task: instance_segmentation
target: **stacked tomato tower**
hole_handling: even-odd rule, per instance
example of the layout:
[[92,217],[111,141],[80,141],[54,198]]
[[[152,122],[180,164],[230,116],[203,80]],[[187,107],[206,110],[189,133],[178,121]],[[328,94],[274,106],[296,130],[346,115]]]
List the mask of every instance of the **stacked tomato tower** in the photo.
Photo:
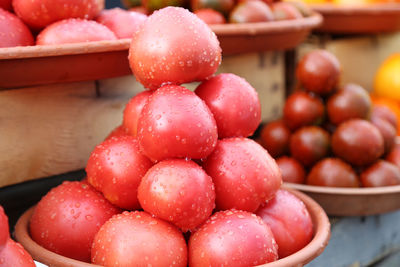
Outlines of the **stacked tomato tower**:
[[[130,49],[129,59],[134,76],[148,89],[132,98],[125,108],[123,124],[93,150],[86,168],[87,180],[80,182],[66,182],[50,191],[39,203],[32,217],[30,231],[33,239],[46,248],[69,257],[105,266],[249,266],[271,262],[296,252],[309,242],[313,234],[313,226],[305,205],[288,191],[280,190],[282,178],[277,164],[264,148],[248,137],[257,129],[261,119],[261,106],[255,89],[241,77],[226,73],[214,76],[221,61],[221,49],[215,35],[204,22],[183,8],[168,7],[152,14],[134,36]],[[194,81],[202,82],[193,92],[180,85]]]

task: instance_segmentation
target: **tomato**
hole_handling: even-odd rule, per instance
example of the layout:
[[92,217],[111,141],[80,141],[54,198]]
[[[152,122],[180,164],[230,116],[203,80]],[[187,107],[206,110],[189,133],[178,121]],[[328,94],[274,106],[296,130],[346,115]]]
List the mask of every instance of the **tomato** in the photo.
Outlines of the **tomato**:
[[231,267],[242,266],[253,266],[272,262],[278,259],[277,246],[273,235],[269,227],[260,218],[253,214],[248,212],[236,210],[219,211],[206,221],[189,239],[189,266],[193,267],[202,266],[227,266]]
[[290,95],[286,101],[284,106],[283,115],[285,124],[292,130],[294,130],[304,126],[313,125],[318,125],[322,123],[324,119],[325,112],[325,108],[322,100],[318,97],[303,91],[299,91]]
[[125,8],[128,8],[140,6],[142,1],[140,0],[121,0],[121,2]]
[[0,251],[10,237],[9,231],[9,227],[8,218],[4,211],[3,207],[1,205],[0,208]]
[[156,10],[164,8],[170,6],[182,7],[186,4],[186,0],[142,0],[142,6],[146,8],[148,11],[152,12]]
[[127,129],[122,125],[120,125],[113,129],[105,139],[105,140],[112,139],[110,138],[115,137],[129,135],[127,132]]
[[276,2],[272,4],[272,10],[274,15],[274,19],[277,20],[288,20],[299,19],[303,17],[301,13],[292,3],[288,2]]
[[39,45],[50,45],[70,43],[88,42],[92,41],[111,40],[115,40],[117,39],[113,32],[103,25],[94,21],[85,20],[77,19],[68,19],[53,23],[41,31],[37,37],[36,44]]
[[222,73],[203,82],[196,88],[195,92],[207,105],[213,114],[217,124],[219,138],[236,137],[248,137],[254,133],[261,121],[261,107],[257,92],[246,80],[236,75],[229,73]]
[[188,158],[199,159],[207,157],[214,149],[218,138],[216,122],[212,114],[206,105],[199,97],[189,90],[183,87],[174,85],[167,85],[155,91],[149,98],[140,115],[138,123],[138,138],[141,147],[145,155],[154,161],[158,161],[169,158]]
[[74,182],[65,182],[49,191],[38,203],[31,218],[29,228],[32,239],[40,245],[49,250],[61,255],[78,260],[89,262],[91,246],[95,235],[99,229],[101,225],[114,215],[120,212],[120,210],[107,201],[101,194],[92,187],[85,183],[76,181]]
[[313,236],[313,223],[307,209],[302,201],[288,191],[280,189],[274,198],[263,204],[256,213],[270,227],[278,246],[278,250],[279,258],[283,258],[292,254],[298,251],[307,245],[311,240]]
[[42,0],[38,1],[26,0],[13,0],[12,3],[16,14],[27,24],[34,29],[40,29],[57,21],[71,18],[92,19],[104,8],[105,0],[88,0],[84,1],[80,0]]
[[291,157],[284,156],[277,159],[276,162],[277,163],[282,175],[282,179],[284,182],[295,183],[301,184],[305,182],[306,174],[306,172],[304,168],[300,163],[300,162],[295,159]]
[[0,48],[7,47],[21,46],[25,46],[34,45],[34,39],[28,27],[22,22],[20,18],[9,12],[0,8]]
[[198,10],[205,9],[211,9],[221,13],[226,16],[229,15],[229,14],[234,7],[235,5],[235,0],[190,0],[190,2],[191,10],[195,12],[195,14]]
[[361,181],[364,187],[376,187],[387,186],[400,185],[400,169],[396,165],[384,160],[380,160],[375,163],[371,165],[360,174]]
[[133,35],[147,18],[147,16],[141,13],[124,10],[120,8],[114,8],[110,9],[101,11],[99,15],[96,19],[96,21],[106,26],[115,34],[117,38],[121,39],[126,38],[132,38]]
[[263,127],[260,134],[261,142],[262,146],[268,151],[270,155],[274,157],[278,157],[283,155],[287,153],[289,149],[289,144],[291,133],[290,129],[286,125],[282,120],[274,121],[267,124]]
[[144,91],[140,93],[131,98],[125,107],[123,114],[123,125],[127,130],[127,132],[131,135],[135,137],[137,136],[137,129],[139,116],[150,95],[151,95],[151,91]]
[[229,18],[229,22],[234,23],[243,23],[262,22],[266,22],[274,20],[274,16],[272,11],[270,7],[262,1],[258,0],[254,0],[250,1],[246,1],[242,2],[235,6],[235,7],[231,12]]
[[359,187],[359,180],[357,175],[352,166],[341,160],[337,158],[325,158],[313,166],[306,179],[306,183],[310,185],[320,186],[341,187]]
[[222,24],[226,23],[226,20],[224,16],[219,12],[213,9],[209,8],[204,8],[206,9],[200,9],[193,12],[193,13],[207,24],[209,25],[214,24]]
[[181,159],[172,159],[163,161],[153,166],[146,174],[143,178],[138,189],[138,199],[143,209],[159,218],[163,219],[172,223],[184,231],[192,230],[205,221],[211,214],[215,206],[215,192],[211,177],[207,175],[205,171],[194,162]]
[[174,226],[160,219],[155,218],[145,212],[138,211],[130,212],[125,211],[121,214],[114,216],[101,227],[94,240],[92,248],[92,263],[108,267],[121,266],[178,266],[187,267],[187,246],[182,233]]
[[10,11],[12,8],[12,0],[0,0],[0,8],[2,8],[2,9]]
[[8,238],[6,243],[4,247],[0,250],[0,267],[4,266],[5,267],[35,267],[36,265],[33,260],[30,254],[24,249],[22,245],[16,242],[9,238]]
[[212,154],[206,159],[203,166],[206,171],[212,178],[215,186],[216,196],[216,207],[220,210],[225,210],[233,208],[252,212],[256,211],[260,204],[265,201],[272,198],[281,185],[282,181],[281,173],[275,161],[262,146],[252,140],[245,138],[228,138],[219,140],[216,148]]
[[92,152],[89,158],[86,168],[89,183],[104,194],[105,198],[115,205],[124,209],[128,209],[132,210],[140,208],[139,202],[137,198],[137,190],[142,178],[146,173],[148,169],[152,166],[152,162],[140,153],[138,141],[133,136],[121,136],[119,137],[114,137],[99,144]]
[[221,61],[221,50],[217,37],[205,23],[194,14],[185,9],[177,7],[168,7],[161,10],[154,12],[146,21],[133,38],[129,51],[129,62],[136,79],[147,88],[153,90],[167,83],[178,84],[195,81],[201,81],[209,77],[215,73]]
[[400,168],[400,144],[396,143],[398,144],[395,144],[391,151],[386,155],[385,160],[386,160],[392,163]]
[[379,118],[387,121],[392,124],[395,129],[399,128],[398,127],[398,119],[395,113],[387,106],[383,104],[374,104],[372,108],[371,116],[371,120],[373,120],[375,118]]
[[384,119],[375,116],[370,119],[370,120],[373,125],[378,129],[382,136],[384,141],[384,154],[388,153],[393,149],[397,135],[397,129],[388,121]]

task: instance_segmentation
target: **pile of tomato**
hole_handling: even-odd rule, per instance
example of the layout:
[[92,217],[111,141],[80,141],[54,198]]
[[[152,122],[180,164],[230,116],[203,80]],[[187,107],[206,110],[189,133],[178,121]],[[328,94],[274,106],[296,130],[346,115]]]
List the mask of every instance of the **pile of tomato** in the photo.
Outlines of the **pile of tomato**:
[[315,50],[305,55],[299,62],[296,72],[299,85],[299,89],[289,96],[285,103],[282,119],[265,125],[262,129],[260,143],[275,157],[282,172],[284,182],[305,183],[310,185],[340,187],[375,187],[395,185],[400,185],[400,147],[396,142],[398,122],[396,115],[388,107],[381,105],[373,105],[369,93],[359,85],[353,84],[340,85],[341,66],[337,58],[326,50]]
[[[313,236],[313,223],[304,203],[288,191],[280,189],[282,178],[277,163],[261,145],[249,138],[260,124],[261,108],[256,90],[244,79],[229,73],[214,75],[221,61],[221,49],[215,35],[205,23],[184,8],[168,7],[152,13],[136,33],[130,47],[129,59],[133,73],[147,90],[133,97],[126,106],[122,124],[92,151],[86,167],[87,178],[82,181],[66,182],[52,189],[36,206],[29,225],[31,237],[40,245],[59,254],[78,260],[105,266],[250,266],[268,263],[296,252],[308,244]],[[182,84],[196,81],[201,83],[194,92],[185,88]]]

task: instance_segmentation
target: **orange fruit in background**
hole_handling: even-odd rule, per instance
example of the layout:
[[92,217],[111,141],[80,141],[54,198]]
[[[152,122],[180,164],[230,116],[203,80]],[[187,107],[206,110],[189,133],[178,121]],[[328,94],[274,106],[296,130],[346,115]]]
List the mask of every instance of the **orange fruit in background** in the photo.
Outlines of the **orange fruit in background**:
[[[375,96],[377,95],[371,95],[371,100],[374,106],[375,105],[383,105],[388,107],[391,111],[395,113],[398,121],[400,122],[400,102],[396,100],[390,98]],[[400,127],[398,127],[397,130],[397,135],[400,136]]]
[[400,100],[400,53],[395,53],[388,58],[379,66],[378,70],[375,75],[374,83],[373,88],[373,92],[376,96],[388,98],[396,100]]

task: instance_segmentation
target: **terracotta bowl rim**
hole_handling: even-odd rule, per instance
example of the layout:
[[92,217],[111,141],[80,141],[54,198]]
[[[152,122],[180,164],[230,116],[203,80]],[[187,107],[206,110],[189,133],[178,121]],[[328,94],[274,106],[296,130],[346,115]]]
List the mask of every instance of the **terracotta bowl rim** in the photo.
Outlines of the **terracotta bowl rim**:
[[[330,237],[330,223],[328,217],[319,204],[305,194],[290,188],[282,187],[284,189],[289,191],[301,199],[306,206],[311,216],[314,226],[314,235],[309,244],[299,251],[287,257],[277,260],[279,261],[257,266],[260,267],[271,267],[294,266],[303,266],[321,254],[327,245]],[[33,213],[35,206],[34,206],[25,211],[24,213],[18,220],[15,226],[15,237],[18,242],[20,242],[36,261],[41,262],[50,266],[64,266],[87,267],[100,266],[79,261],[65,257],[50,251],[42,247],[32,240],[28,232],[28,227],[29,221]]]
[[347,15],[351,16],[356,14],[357,15],[371,15],[396,14],[400,14],[400,3],[377,3],[365,5],[340,5],[329,3],[325,4],[310,4],[309,7],[316,12],[320,13],[323,15]]

